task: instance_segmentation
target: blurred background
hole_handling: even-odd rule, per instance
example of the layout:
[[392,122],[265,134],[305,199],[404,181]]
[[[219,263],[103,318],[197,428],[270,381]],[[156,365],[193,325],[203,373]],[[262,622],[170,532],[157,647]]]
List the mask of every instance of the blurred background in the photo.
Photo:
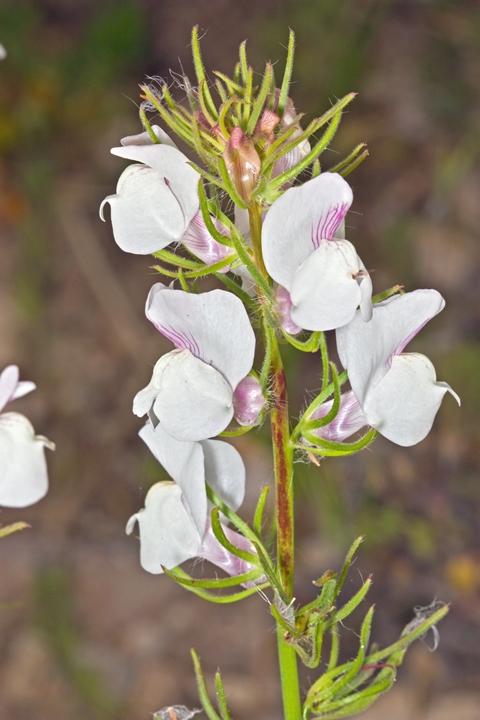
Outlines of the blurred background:
[[[259,596],[233,606],[212,606],[139,567],[137,540],[124,536],[125,520],[142,506],[147,488],[164,475],[136,435],[142,422],[131,414],[132,395],[149,381],[152,365],[169,347],[143,316],[144,298],[155,279],[149,258],[123,254],[114,243],[110,225],[98,219],[98,204],[113,190],[124,163],[108,153],[121,137],[141,131],[137,115],[138,85],[148,74],[169,78],[170,69],[191,74],[190,27],[199,23],[206,67],[231,73],[241,40],[248,38],[249,61],[259,73],[268,58],[282,71],[289,26],[295,30],[298,44],[292,94],[297,109],[311,118],[348,91],[358,91],[331,149],[322,158],[326,168],[362,140],[368,143],[371,157],[349,178],[356,194],[347,232],[368,268],[374,268],[375,292],[400,282],[407,290],[434,286],[446,297],[447,307],[409,347],[430,356],[440,379],[449,382],[462,397],[462,409],[447,395],[429,438],[407,450],[379,438],[371,449],[347,460],[324,460],[320,468],[297,465],[297,602],[312,599],[311,579],[340,566],[345,551],[357,533],[367,534],[345,592],[352,595],[367,574],[375,575],[369,601],[377,604],[372,638],[384,645],[396,639],[417,605],[428,606],[434,599],[453,603],[449,617],[441,624],[439,650],[431,653],[432,636],[411,648],[394,690],[363,716],[368,720],[478,720],[480,716],[480,488],[478,475],[480,430],[479,253],[480,201],[480,7],[477,0],[205,0],[199,4],[184,0],[0,0],[0,39],[9,53],[0,66],[0,367],[19,363],[22,378],[35,381],[39,389],[11,408],[28,414],[38,431],[57,443],[57,453],[48,455],[52,489],[38,505],[21,511],[1,510],[1,524],[23,519],[33,527],[0,542],[0,718],[7,720],[144,720],[169,703],[199,707],[188,648],[195,646],[209,678],[220,665],[234,718],[280,719],[273,618]],[[247,463],[248,487],[244,515],[250,517],[261,486],[272,479],[267,432],[253,432],[235,441]],[[294,414],[319,383],[319,366],[315,358],[287,355]],[[357,645],[359,615],[343,629],[343,658],[351,658]],[[312,670],[301,678],[305,689],[317,674]]]

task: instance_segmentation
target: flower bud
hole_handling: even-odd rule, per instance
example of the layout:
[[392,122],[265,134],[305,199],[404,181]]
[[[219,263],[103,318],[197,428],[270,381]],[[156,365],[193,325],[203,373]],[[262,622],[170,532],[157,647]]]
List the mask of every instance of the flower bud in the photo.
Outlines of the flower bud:
[[234,393],[233,401],[234,407],[234,417],[240,425],[247,426],[253,425],[265,406],[265,400],[263,396],[259,381],[254,377],[249,375],[240,381]]
[[240,127],[235,127],[232,132],[228,143],[224,151],[224,157],[228,173],[232,183],[241,197],[245,202],[249,202],[251,194],[256,184],[261,165],[260,158],[251,140],[246,137]]
[[292,303],[290,295],[287,289],[281,286],[278,286],[275,296],[274,312],[280,323],[281,328],[291,335],[295,335],[301,332],[302,329],[292,320],[290,312],[292,307]]

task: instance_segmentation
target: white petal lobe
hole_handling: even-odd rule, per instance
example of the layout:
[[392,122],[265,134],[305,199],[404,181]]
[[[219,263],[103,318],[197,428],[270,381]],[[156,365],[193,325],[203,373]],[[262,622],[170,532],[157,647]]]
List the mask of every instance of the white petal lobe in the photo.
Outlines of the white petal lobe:
[[0,505],[7,507],[25,507],[35,503],[46,495],[48,488],[48,477],[44,449],[48,441],[40,436],[35,436],[34,430],[28,419],[20,414],[12,412],[0,415]]

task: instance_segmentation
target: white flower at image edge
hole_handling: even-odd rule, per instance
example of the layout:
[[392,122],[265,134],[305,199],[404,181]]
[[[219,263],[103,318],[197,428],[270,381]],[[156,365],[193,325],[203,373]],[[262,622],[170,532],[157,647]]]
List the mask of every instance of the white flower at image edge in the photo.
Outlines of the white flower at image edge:
[[[150,488],[145,499],[145,508],[132,516],[127,523],[126,532],[131,534],[137,521],[140,531],[140,558],[142,567],[150,573],[163,573],[162,566],[171,569],[189,559],[197,557],[206,559],[233,575],[247,572],[253,568],[244,561],[229,553],[216,539],[212,531],[209,518],[209,503],[207,499],[205,481],[231,509],[236,510],[243,501],[245,486],[245,468],[239,453],[230,444],[216,440],[206,440],[202,442],[178,442],[159,427],[155,431],[148,421],[139,434],[156,458],[164,467],[174,482],[166,481],[157,483]],[[224,531],[231,542],[244,550],[252,551],[251,545],[241,536],[225,527]]]
[[[115,241],[123,251],[136,254],[148,254],[156,252],[175,242],[181,242],[195,255],[209,265],[216,263],[232,253],[232,249],[215,241],[206,228],[199,206],[198,185],[201,176],[189,165],[189,160],[175,145],[169,136],[156,125],[152,129],[160,142],[155,145],[147,132],[122,139],[123,146],[111,149],[112,154],[141,163],[128,166],[119,178],[116,194],[106,197],[100,206],[100,218],[104,220],[104,205],[110,203],[112,224]],[[212,218],[220,233],[227,234],[223,224]]]
[[196,441],[215,436],[226,428],[234,415],[235,392],[252,368],[255,348],[255,336],[243,303],[232,293],[220,290],[196,294],[169,288],[158,282],[150,291],[146,305],[146,316],[162,334],[174,343],[177,349],[162,356],[156,364],[149,385],[138,393],[134,399],[133,412],[139,416],[152,413],[165,431],[178,440]]
[[[444,396],[449,391],[460,405],[460,398],[447,383],[437,381],[434,365],[424,354],[401,352],[424,325],[443,309],[446,302],[436,290],[419,290],[399,296],[395,296],[375,305],[371,322],[365,324],[358,312],[350,324],[337,330],[337,347],[341,363],[347,371],[352,391],[344,394],[339,414],[331,424],[314,432],[321,437],[334,440],[341,440],[368,424],[391,441],[402,446],[411,446],[423,440],[429,432]],[[321,406],[312,418],[324,417],[331,407],[331,401]]]
[[[55,445],[44,437],[35,435],[34,429],[30,422],[24,415],[14,412],[0,414],[0,505],[7,507],[24,507],[34,504],[46,495],[48,488],[48,477],[44,450],[45,446],[53,450]],[[35,384],[31,382],[19,382],[19,368],[11,364],[0,375],[0,412],[7,403],[23,396],[35,389]]]
[[370,321],[372,310],[372,285],[370,277],[352,244],[344,238],[344,218],[353,200],[351,188],[339,174],[324,173],[300,186],[289,189],[275,201],[266,214],[262,232],[262,246],[265,265],[272,278],[289,293],[291,302],[290,314],[291,320],[299,328],[315,331],[326,331],[346,325],[353,317],[358,306],[365,321]]

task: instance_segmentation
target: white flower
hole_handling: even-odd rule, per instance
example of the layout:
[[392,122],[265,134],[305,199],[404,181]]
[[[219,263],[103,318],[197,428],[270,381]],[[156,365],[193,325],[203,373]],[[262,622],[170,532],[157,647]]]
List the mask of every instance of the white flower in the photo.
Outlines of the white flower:
[[[154,430],[149,421],[142,429],[139,434],[156,458],[164,467],[175,482],[166,481],[155,484],[148,492],[145,501],[145,508],[132,516],[127,523],[126,531],[129,535],[138,521],[140,532],[140,558],[142,567],[150,573],[163,573],[162,566],[171,569],[189,559],[196,557],[207,559],[233,575],[244,573],[252,569],[251,565],[231,554],[217,541],[211,529],[209,518],[209,503],[207,499],[205,483],[232,509],[236,510],[243,501],[245,486],[245,468],[239,453],[229,444],[216,440],[206,440],[202,442],[179,442],[158,427]],[[223,529],[230,541],[238,547],[251,552],[253,548],[247,540],[228,528]]]
[[0,61],[5,59],[7,56],[7,52],[4,46],[0,43]]
[[[157,126],[153,126],[154,133],[162,142],[155,145],[147,132],[124,138],[121,146],[110,150],[115,155],[142,163],[128,166],[119,178],[116,194],[106,197],[100,207],[100,218],[104,220],[103,210],[106,203],[110,203],[112,225],[115,239],[121,250],[136,254],[150,254],[160,250],[175,242],[181,242],[195,255],[209,265],[218,262],[233,252],[230,248],[215,241],[207,230],[199,208],[198,185],[200,176],[189,164],[189,160],[175,145],[169,136]],[[227,231],[223,224],[212,218],[221,234],[227,235]]]
[[[54,449],[53,443],[41,436],[35,436],[34,429],[27,417],[15,412],[8,412],[0,415],[0,505],[8,507],[26,507],[43,498],[48,490],[48,477],[44,451],[45,446]],[[19,368],[11,364],[0,375],[0,412],[7,403],[28,393],[35,389],[35,384],[31,382],[19,382]]]
[[[354,403],[350,396],[345,399],[341,419],[338,424],[344,427],[352,427],[354,432],[361,428],[362,412],[366,422],[391,441],[402,446],[414,445],[424,439],[430,430],[445,393],[450,392],[460,405],[460,399],[447,383],[437,381],[435,370],[430,360],[422,354],[401,352],[425,324],[443,309],[445,303],[441,295],[435,290],[418,290],[399,296],[395,296],[375,305],[372,320],[364,324],[359,311],[347,326],[338,329],[336,333],[338,353],[343,367],[347,369],[351,387],[358,404]],[[326,438],[327,427],[317,432]]]
[[370,277],[352,244],[344,239],[344,219],[353,199],[351,188],[339,174],[324,173],[298,187],[290,188],[277,199],[267,213],[263,224],[262,245],[265,265],[272,278],[289,292],[292,305],[290,313],[292,322],[300,328],[308,330],[330,330],[346,325],[353,317],[359,305],[364,321],[370,320],[372,286]]
[[[133,412],[139,416],[152,412],[167,433],[181,441],[196,441],[215,436],[226,428],[234,414],[234,394],[239,384],[250,372],[254,361],[255,337],[247,313],[241,301],[231,293],[220,290],[197,294],[171,289],[159,283],[152,287],[146,302],[146,315],[159,331],[174,343],[177,349],[165,355],[156,363],[151,381],[134,399]],[[242,413],[245,414],[245,402],[241,402]]]

